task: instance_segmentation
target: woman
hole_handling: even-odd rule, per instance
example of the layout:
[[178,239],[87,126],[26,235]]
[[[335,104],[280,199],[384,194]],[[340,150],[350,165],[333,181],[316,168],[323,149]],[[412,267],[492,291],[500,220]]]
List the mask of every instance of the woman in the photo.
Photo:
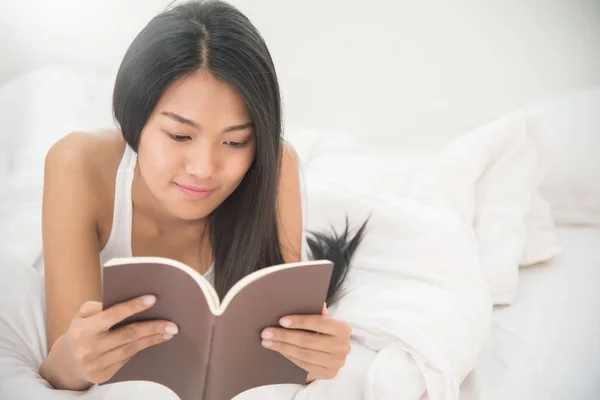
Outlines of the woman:
[[[280,95],[274,66],[265,43],[250,21],[232,6],[218,1],[181,4],[155,17],[134,40],[125,55],[116,78],[112,107],[119,130],[98,134],[72,133],[53,145],[46,158],[43,209],[43,233],[46,291],[48,355],[40,367],[40,375],[57,389],[84,390],[113,376],[134,354],[147,347],[169,340],[178,330],[170,321],[152,321],[132,324],[110,332],[106,328],[128,316],[152,306],[155,298],[145,296],[101,310],[101,264],[114,256],[162,256],[182,261],[212,279],[221,298],[236,281],[257,269],[276,264],[301,260],[303,239],[302,214],[297,158],[281,139]],[[346,323],[327,316],[325,305],[323,315],[291,316],[278,327],[268,327],[263,333],[263,346],[279,352],[307,371],[307,380],[334,378],[349,352],[350,328]],[[352,255],[360,242],[365,224],[351,238],[346,230],[341,236],[316,234],[308,243],[314,258],[328,258],[336,263],[327,301],[331,303],[339,293]]]

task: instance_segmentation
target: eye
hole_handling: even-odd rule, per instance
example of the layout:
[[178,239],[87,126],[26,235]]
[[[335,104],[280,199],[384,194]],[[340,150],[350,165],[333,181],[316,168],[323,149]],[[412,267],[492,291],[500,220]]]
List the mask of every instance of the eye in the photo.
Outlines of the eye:
[[191,138],[190,136],[180,135],[175,134],[167,133],[169,137],[175,141],[179,142],[183,142]]
[[230,147],[235,148],[242,148],[246,146],[247,144],[247,142],[240,142],[232,141],[228,141],[224,143],[228,144]]

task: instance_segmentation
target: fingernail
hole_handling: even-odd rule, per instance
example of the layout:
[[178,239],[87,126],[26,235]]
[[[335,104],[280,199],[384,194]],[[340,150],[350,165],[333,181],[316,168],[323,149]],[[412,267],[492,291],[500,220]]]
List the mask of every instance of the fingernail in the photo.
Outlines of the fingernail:
[[263,346],[268,348],[272,346],[273,342],[264,340],[263,339],[262,344]]
[[165,332],[173,335],[178,333],[178,330],[177,326],[173,325],[169,325],[165,328]]
[[282,318],[280,321],[280,324],[285,327],[289,327],[292,323],[290,319],[286,318]]
[[172,338],[174,336],[169,334],[165,334],[162,336],[164,340],[168,340]]
[[149,295],[144,297],[143,300],[144,305],[149,305],[147,306],[154,304],[156,300],[155,296]]
[[262,337],[264,339],[271,339],[273,337],[273,333],[271,331],[267,330],[265,330],[264,332],[263,330]]

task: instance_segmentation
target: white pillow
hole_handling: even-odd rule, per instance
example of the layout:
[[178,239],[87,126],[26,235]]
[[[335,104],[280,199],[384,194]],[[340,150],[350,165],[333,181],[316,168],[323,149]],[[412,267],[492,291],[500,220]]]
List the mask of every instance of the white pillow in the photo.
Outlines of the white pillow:
[[41,183],[43,176],[43,166],[46,153],[55,142],[72,131],[90,131],[105,128],[114,127],[111,111],[112,78],[105,78],[71,69],[59,67],[47,67],[30,73],[16,80],[10,89],[9,94],[18,93],[18,107],[10,114],[5,114],[1,119],[14,127],[14,139],[11,144],[13,170],[21,173],[26,170],[37,183]]
[[[311,171],[317,171],[339,187],[350,187],[361,193],[374,193],[383,198],[411,197],[438,207],[452,208],[477,235],[484,267],[487,272],[489,284],[497,304],[509,304],[516,289],[519,266],[531,265],[554,257],[560,250],[556,237],[548,203],[539,195],[537,188],[549,164],[538,140],[534,121],[529,121],[524,112],[516,112],[485,124],[457,138],[439,153],[421,152],[400,155],[376,149],[363,143],[346,144],[339,150],[330,148],[304,165]],[[438,196],[431,196],[432,191],[437,191]]]
[[564,225],[575,225],[600,226],[600,85],[558,97],[532,105],[527,112],[542,122],[541,131],[545,146],[553,151],[556,161],[541,185],[541,193],[551,203],[556,223]]
[[0,130],[0,195],[2,195],[4,188],[4,183],[12,170],[14,159],[14,154],[17,148],[17,144],[21,139],[24,130],[25,118],[23,111],[26,107],[27,99],[34,90],[26,83],[24,79],[16,79],[0,86],[0,123],[2,127]]
[[531,207],[525,218],[525,224],[527,231],[527,243],[522,255],[520,262],[520,266],[524,267],[534,265],[551,259],[562,252],[557,236],[555,223],[550,204],[547,200],[542,197],[538,189],[533,194]]
[[[413,195],[418,182],[423,179],[423,174],[438,160],[442,153],[421,150],[402,153],[395,151],[385,151],[336,133],[323,132],[319,135],[316,131],[303,131],[293,130],[292,140],[305,150],[298,153],[306,168],[313,168],[331,176],[331,178],[347,185],[360,186],[360,190],[375,191],[384,197],[395,196],[407,197]],[[560,252],[554,229],[554,223],[549,203],[535,190],[532,204],[525,219],[525,224],[527,231],[527,244],[519,264],[523,267],[549,260]],[[476,129],[472,134],[490,129],[501,119]],[[458,138],[443,151],[448,152],[448,148],[464,142],[465,138]],[[456,161],[467,163],[469,158]],[[454,183],[462,177],[453,177]],[[476,182],[471,178],[466,184]],[[545,149],[539,148],[540,152],[545,153]],[[470,179],[463,175],[462,179]],[[321,138],[320,142],[314,139]],[[306,145],[307,140],[311,146]]]
[[[462,136],[445,148],[430,173],[430,179],[445,188],[444,193],[465,222],[473,226],[478,240],[482,263],[492,295],[494,304],[512,304],[518,283],[518,268],[520,264],[536,262],[555,255],[558,247],[556,238],[553,234],[542,239],[532,239],[539,235],[539,226],[547,226],[551,220],[537,194],[539,184],[549,168],[551,160],[539,138],[539,132],[535,119],[529,118],[524,111],[518,111],[494,120]],[[527,226],[527,222],[538,219],[538,224]],[[527,253],[528,243],[535,246]]]
[[42,249],[41,216],[44,160],[48,149],[60,138],[74,130],[95,130],[113,125],[110,109],[111,80],[60,67],[49,67],[34,71],[16,79],[0,88],[0,122],[6,130],[0,135],[0,144],[5,145],[0,152],[6,152],[9,158],[0,160],[0,177],[2,177],[2,164],[7,164],[0,191],[0,243],[0,255],[15,257],[21,264],[41,268],[40,257]]

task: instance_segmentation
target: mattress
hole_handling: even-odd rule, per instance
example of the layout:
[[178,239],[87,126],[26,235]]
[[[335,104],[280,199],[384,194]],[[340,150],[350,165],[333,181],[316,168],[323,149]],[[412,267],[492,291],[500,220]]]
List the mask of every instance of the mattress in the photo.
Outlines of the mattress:
[[463,382],[461,400],[529,400],[533,399],[556,400],[576,399],[581,400],[595,400],[600,398],[600,229],[577,227],[560,228],[557,233],[564,252],[549,262],[521,269],[517,300],[512,306],[496,309],[494,313],[492,335],[476,369]]

